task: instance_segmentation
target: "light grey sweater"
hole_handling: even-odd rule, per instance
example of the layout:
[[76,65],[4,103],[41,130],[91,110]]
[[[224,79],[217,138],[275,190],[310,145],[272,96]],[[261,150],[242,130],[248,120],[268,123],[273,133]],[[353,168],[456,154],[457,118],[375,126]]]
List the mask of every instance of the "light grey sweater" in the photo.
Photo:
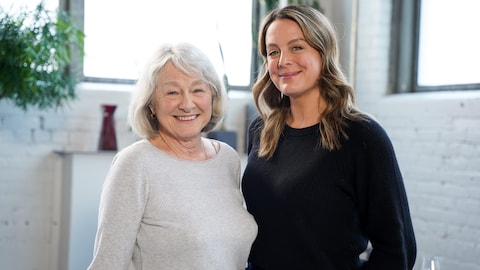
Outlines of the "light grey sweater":
[[178,159],[167,154],[154,146],[147,140],[140,140],[119,152],[115,157],[104,183],[100,203],[98,229],[95,242],[94,256],[88,270],[127,270],[132,262],[136,270],[182,269],[235,270],[245,269],[251,245],[257,235],[257,226],[252,216],[246,211],[240,188],[240,179],[241,169],[239,156],[232,147],[222,142],[217,157],[204,161],[190,161]]

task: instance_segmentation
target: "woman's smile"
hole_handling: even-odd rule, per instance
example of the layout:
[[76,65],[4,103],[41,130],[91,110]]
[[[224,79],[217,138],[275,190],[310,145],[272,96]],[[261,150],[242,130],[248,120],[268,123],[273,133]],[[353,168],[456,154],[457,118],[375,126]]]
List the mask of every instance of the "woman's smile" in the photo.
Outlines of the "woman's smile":
[[197,114],[193,115],[185,116],[175,116],[175,118],[181,121],[191,121],[197,119],[199,115]]

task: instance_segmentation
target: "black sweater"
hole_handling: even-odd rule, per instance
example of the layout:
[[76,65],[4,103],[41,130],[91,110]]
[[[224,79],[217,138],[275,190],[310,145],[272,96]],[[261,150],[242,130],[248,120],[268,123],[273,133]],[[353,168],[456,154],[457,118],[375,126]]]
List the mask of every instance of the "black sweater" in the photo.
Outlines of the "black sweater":
[[[259,159],[257,153],[261,121],[258,117],[249,127],[248,163],[244,172],[242,186],[248,210],[255,218],[259,227],[257,238],[252,247],[249,260],[258,268],[268,270],[295,269],[336,270],[370,269],[381,270],[412,269],[415,261],[416,253],[416,243],[403,181],[391,142],[383,128],[373,120],[361,122],[349,122],[348,140],[344,139],[340,150],[329,151],[318,147],[319,133],[318,125],[301,129],[285,128],[273,157],[268,162],[263,158]],[[369,240],[373,246],[368,262],[361,262],[358,255],[366,250]]]

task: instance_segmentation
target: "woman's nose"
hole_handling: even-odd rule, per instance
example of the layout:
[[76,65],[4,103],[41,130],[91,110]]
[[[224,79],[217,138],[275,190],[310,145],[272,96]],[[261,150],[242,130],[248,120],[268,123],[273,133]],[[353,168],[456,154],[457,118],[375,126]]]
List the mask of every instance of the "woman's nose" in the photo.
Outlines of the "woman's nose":
[[191,111],[195,107],[195,103],[193,101],[192,97],[189,93],[185,93],[187,94],[182,95],[180,104],[179,105],[179,109],[184,111],[187,112]]
[[278,61],[278,66],[281,67],[286,65],[290,63],[290,55],[287,54],[289,53],[281,52]]

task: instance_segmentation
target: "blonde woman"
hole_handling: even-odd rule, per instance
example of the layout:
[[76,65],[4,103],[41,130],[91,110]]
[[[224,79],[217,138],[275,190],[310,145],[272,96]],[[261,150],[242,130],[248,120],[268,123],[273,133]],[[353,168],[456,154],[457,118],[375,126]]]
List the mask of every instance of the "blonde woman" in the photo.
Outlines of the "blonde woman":
[[[383,128],[367,114],[360,111],[354,104],[354,93],[341,71],[338,59],[336,34],[328,19],[316,9],[300,5],[292,5],[271,11],[264,20],[259,35],[259,50],[264,59],[265,71],[253,87],[253,96],[260,115],[249,127],[248,163],[243,176],[242,185],[247,207],[256,219],[258,226],[258,234],[249,257],[250,269],[259,270],[307,269],[338,270],[376,269],[403,270],[412,269],[416,255],[416,244],[407,199],[401,174],[392,145]],[[367,261],[361,260],[359,255],[366,251],[369,241],[373,247]]]

